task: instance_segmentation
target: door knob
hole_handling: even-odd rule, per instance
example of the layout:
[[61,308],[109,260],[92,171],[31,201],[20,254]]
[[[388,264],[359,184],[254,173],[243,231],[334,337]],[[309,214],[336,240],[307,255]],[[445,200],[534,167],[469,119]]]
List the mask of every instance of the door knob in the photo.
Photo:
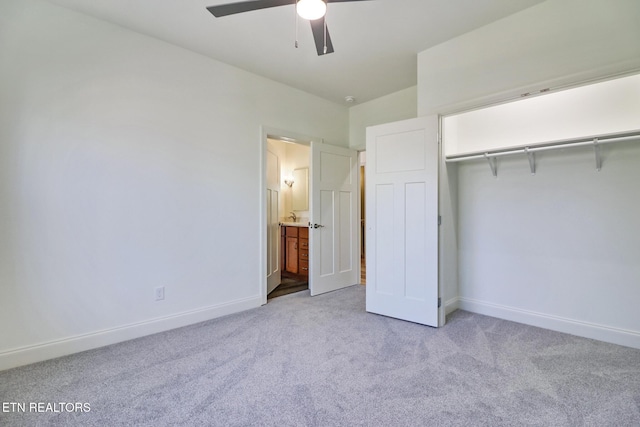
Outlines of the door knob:
[[325,226],[318,224],[313,224],[313,228],[322,228]]

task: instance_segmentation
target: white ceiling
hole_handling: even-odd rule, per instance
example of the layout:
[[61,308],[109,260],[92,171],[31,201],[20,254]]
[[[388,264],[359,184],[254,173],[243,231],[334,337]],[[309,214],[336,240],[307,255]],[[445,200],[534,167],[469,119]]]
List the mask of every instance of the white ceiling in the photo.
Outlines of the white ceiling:
[[357,102],[363,102],[416,85],[417,61],[416,54],[442,42],[539,3],[544,0],[377,0],[329,4],[326,20],[335,50],[331,55],[317,56],[309,23],[302,20],[298,21],[299,49],[294,48],[296,27],[295,6],[285,6],[216,18],[207,11],[205,7],[231,2],[226,0],[49,0],[49,1],[196,52],[341,104],[345,103],[344,96],[354,96]]

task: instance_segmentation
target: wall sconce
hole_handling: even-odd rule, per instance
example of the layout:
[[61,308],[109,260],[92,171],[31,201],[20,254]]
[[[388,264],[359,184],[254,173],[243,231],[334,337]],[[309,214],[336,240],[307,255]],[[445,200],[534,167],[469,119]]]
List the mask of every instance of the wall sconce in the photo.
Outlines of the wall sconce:
[[287,186],[291,188],[294,183],[294,181],[293,176],[289,175],[284,178],[284,182]]

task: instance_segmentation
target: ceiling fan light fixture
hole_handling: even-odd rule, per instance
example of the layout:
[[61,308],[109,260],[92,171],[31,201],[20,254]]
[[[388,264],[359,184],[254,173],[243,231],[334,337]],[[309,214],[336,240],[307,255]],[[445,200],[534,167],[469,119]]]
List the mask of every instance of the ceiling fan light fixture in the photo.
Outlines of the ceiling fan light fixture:
[[322,18],[326,12],[326,3],[322,0],[299,0],[297,4],[297,12],[299,16],[303,19],[310,20],[314,20]]

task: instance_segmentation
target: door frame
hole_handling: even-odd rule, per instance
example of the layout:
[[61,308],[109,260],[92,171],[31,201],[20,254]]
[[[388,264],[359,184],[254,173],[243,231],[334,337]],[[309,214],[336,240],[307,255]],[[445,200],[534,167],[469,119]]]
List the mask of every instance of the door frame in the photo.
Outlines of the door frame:
[[285,130],[262,125],[260,129],[260,155],[259,174],[260,178],[259,191],[259,203],[260,207],[259,220],[259,255],[258,290],[261,300],[261,305],[267,304],[267,265],[266,261],[267,251],[267,234],[268,230],[267,221],[266,201],[267,173],[266,167],[267,155],[267,139],[270,138],[310,146],[311,142],[323,143],[323,139]]
[[[366,191],[363,182],[363,177],[361,174],[361,167],[366,171],[366,145],[364,148],[356,149],[358,161],[357,159],[358,172],[357,176],[359,193],[358,196],[359,197],[357,209],[357,215],[359,223],[358,232],[358,240],[359,246],[358,253],[359,257],[358,274],[358,280],[360,280],[362,276],[362,261],[363,255],[366,255],[366,251],[363,245],[365,243],[365,239],[366,231],[365,233],[366,226],[363,226],[362,222],[363,212],[366,216],[365,206],[362,202],[366,200]],[[365,160],[363,164],[361,157],[364,152]],[[366,269],[366,259],[365,261],[365,271]],[[365,276],[365,283],[366,281],[366,274]],[[365,225],[366,223],[366,217],[365,218]]]

